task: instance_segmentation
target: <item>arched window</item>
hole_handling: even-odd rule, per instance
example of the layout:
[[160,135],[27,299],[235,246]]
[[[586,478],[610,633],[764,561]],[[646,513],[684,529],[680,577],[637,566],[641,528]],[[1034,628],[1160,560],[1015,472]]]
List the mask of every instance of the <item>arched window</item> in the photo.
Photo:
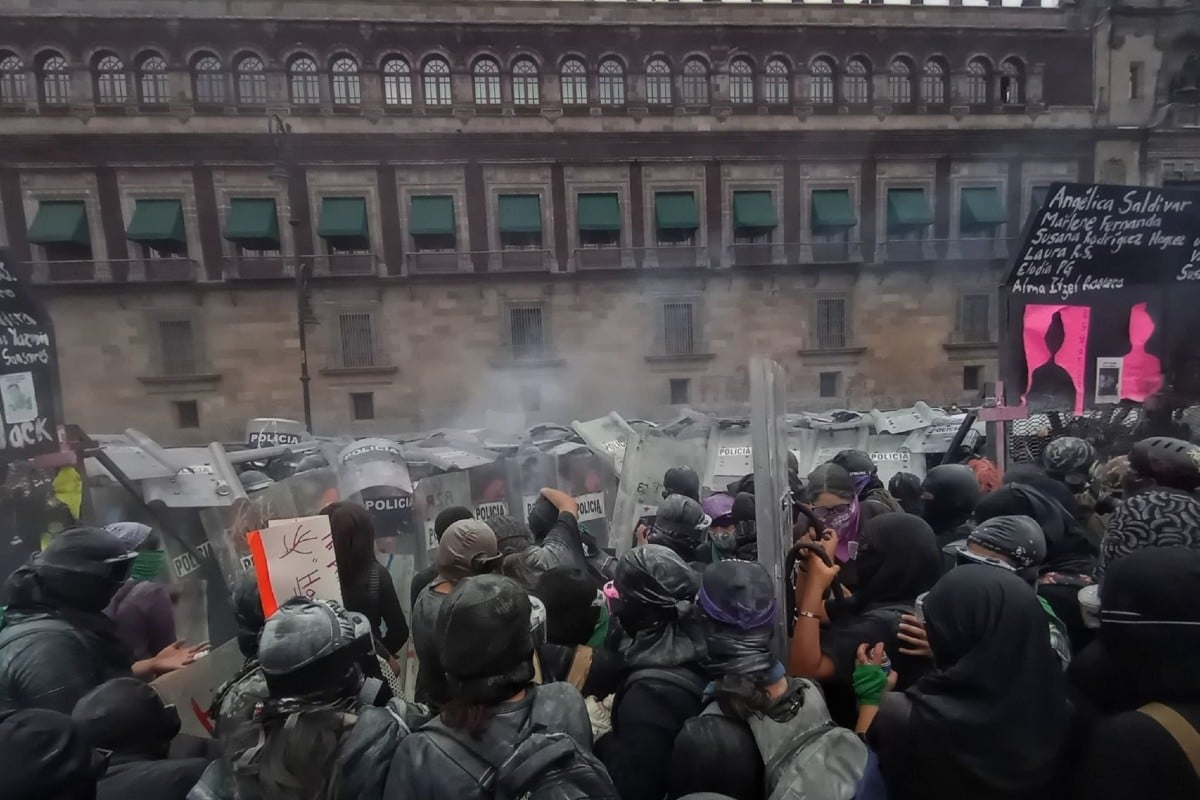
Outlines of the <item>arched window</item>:
[[990,65],[982,58],[971,59],[967,67],[966,88],[966,100],[971,105],[987,105],[990,101],[990,88],[991,72]]
[[40,86],[40,101],[44,104],[50,106],[64,106],[69,104],[71,95],[70,88],[70,78],[68,62],[59,53],[51,51],[40,56],[39,82]]
[[843,77],[843,90],[845,101],[850,104],[864,105],[870,101],[870,70],[865,60],[858,58],[851,58],[846,64],[845,73]]
[[646,92],[647,102],[652,105],[668,105],[672,103],[672,87],[671,70],[669,64],[661,59],[654,59],[647,64],[646,75]]
[[113,54],[104,54],[96,61],[96,90],[97,102],[104,105],[121,105],[128,102],[128,80],[124,65],[121,59]]
[[361,103],[361,83],[358,62],[350,56],[339,56],[331,64],[331,79],[332,101],[334,105],[357,105]]
[[729,91],[731,103],[735,105],[743,105],[754,104],[754,84],[753,67],[747,59],[737,59],[731,62],[729,70]]
[[384,103],[389,106],[411,106],[413,102],[412,77],[410,65],[405,59],[398,57],[393,57],[386,60],[383,64]]
[[625,67],[618,60],[609,58],[601,62],[598,69],[598,81],[600,101],[601,105],[610,106],[623,106],[626,101]]
[[512,69],[512,81],[513,101],[515,105],[526,106],[538,106],[540,102],[540,85],[538,68],[535,62],[528,58],[521,58],[514,63]]
[[921,100],[928,105],[945,105],[947,93],[946,89],[947,70],[944,64],[938,59],[930,59],[925,63],[921,79]]
[[499,105],[501,101],[500,67],[494,59],[488,58],[480,58],[475,61],[473,69],[474,100],[477,105]]
[[763,92],[765,101],[771,105],[786,104],[790,102],[790,72],[786,63],[781,59],[775,58],[767,62],[763,80]]
[[296,57],[289,63],[288,68],[291,104],[296,105],[320,105],[320,79],[317,64],[311,57],[302,55]]
[[1024,69],[1022,63],[1013,57],[1003,62],[1001,67],[1000,90],[1002,104],[1007,105],[1022,105],[1025,101]]
[[685,105],[707,105],[710,101],[710,86],[708,66],[698,58],[693,58],[685,62],[682,75],[682,98]]
[[834,68],[832,62],[825,58],[819,58],[812,62],[809,78],[809,90],[810,102],[815,105],[832,105],[834,101]]
[[0,105],[19,105],[26,102],[27,96],[26,76],[23,62],[18,56],[12,53],[0,53]]
[[905,58],[895,58],[891,63],[888,76],[888,91],[891,102],[898,105],[907,105],[913,103],[913,77],[911,63]]
[[138,66],[139,90],[139,102],[144,105],[166,105],[169,100],[169,90],[166,60],[157,54],[148,54],[142,58]]
[[563,105],[586,105],[588,100],[586,67],[583,62],[577,59],[572,58],[563,62],[560,72],[560,80],[562,100]]
[[195,59],[192,72],[194,98],[197,104],[216,105],[224,103],[224,73],[221,61],[214,55],[206,52]]
[[257,106],[266,105],[267,99],[267,85],[263,60],[253,54],[241,58],[236,65],[236,81],[237,101],[242,106]]
[[435,56],[426,60],[422,72],[422,85],[424,97],[424,101],[427,106],[449,106],[452,102],[451,71],[449,64],[446,60],[439,56]]

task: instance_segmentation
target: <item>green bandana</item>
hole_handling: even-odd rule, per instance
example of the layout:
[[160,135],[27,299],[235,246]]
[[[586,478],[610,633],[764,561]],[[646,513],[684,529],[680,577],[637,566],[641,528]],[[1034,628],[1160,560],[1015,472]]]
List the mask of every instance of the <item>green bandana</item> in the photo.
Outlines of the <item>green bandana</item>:
[[591,638],[587,641],[587,646],[593,649],[603,649],[609,632],[610,614],[607,606],[601,606],[601,612],[593,631]]
[[154,581],[162,574],[166,561],[166,553],[161,550],[148,550],[137,553],[132,566],[131,579],[135,581]]

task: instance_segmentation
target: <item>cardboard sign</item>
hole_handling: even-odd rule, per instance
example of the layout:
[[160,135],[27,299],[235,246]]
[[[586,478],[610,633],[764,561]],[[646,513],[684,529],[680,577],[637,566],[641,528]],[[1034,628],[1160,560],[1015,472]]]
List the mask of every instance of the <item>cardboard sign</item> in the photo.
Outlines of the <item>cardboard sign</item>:
[[10,269],[6,250],[0,249],[0,417],[0,461],[7,462],[57,452],[60,448],[60,409],[58,363],[52,324],[46,311],[35,299],[24,284]]
[[235,639],[224,643],[186,667],[158,678],[150,684],[166,705],[174,705],[178,710],[181,722],[181,733],[206,738],[212,736],[214,721],[210,719],[208,712],[217,690],[227,681],[233,678],[246,662]]
[[258,580],[265,617],[273,614],[281,604],[294,597],[343,602],[334,551],[329,518],[324,515],[273,521],[267,528],[247,534]]

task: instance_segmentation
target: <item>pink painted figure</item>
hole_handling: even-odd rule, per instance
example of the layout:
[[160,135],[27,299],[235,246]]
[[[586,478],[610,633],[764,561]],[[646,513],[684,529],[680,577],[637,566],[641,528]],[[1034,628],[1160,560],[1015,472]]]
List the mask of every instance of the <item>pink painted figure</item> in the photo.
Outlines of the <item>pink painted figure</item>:
[[1130,351],[1123,359],[1122,380],[1120,390],[1121,398],[1138,402],[1143,402],[1162,388],[1164,384],[1161,362],[1159,358],[1147,352],[1145,348],[1156,328],[1156,324],[1149,312],[1146,303],[1138,303],[1131,309],[1129,325]]

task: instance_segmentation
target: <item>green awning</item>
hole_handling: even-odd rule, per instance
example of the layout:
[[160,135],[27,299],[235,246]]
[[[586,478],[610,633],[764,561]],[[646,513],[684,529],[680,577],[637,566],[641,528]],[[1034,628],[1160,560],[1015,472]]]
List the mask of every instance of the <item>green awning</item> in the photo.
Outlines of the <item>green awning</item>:
[[226,223],[224,238],[236,242],[245,244],[256,249],[276,249],[279,244],[279,230],[275,200],[271,198],[233,198],[230,202]]
[[499,232],[504,233],[539,233],[542,229],[542,219],[539,195],[499,195]]
[[84,246],[90,246],[90,237],[84,201],[40,201],[37,212],[28,232],[28,241],[37,244],[72,244]]
[[154,199],[138,199],[136,203],[134,213],[126,232],[126,238],[135,242],[152,245],[167,243],[182,245],[186,245],[186,235],[182,207],[180,200]]
[[317,234],[324,239],[369,239],[369,234],[366,201],[361,197],[323,197],[322,201]]
[[595,193],[591,194],[579,194],[578,199],[578,223],[580,231],[619,231],[621,227],[621,217],[618,197],[617,193]]
[[812,195],[811,222],[814,231],[837,230],[853,227],[859,223],[851,200],[849,190],[813,190]]
[[963,188],[961,194],[961,225],[965,228],[992,227],[1003,224],[1007,221],[1006,213],[997,188],[993,187],[978,187],[976,188]]
[[777,223],[776,211],[770,191],[737,191],[733,196],[734,226],[738,228],[767,229],[776,227]]
[[932,224],[934,219],[923,189],[889,189],[887,197],[888,230],[922,227]]
[[693,192],[660,192],[655,194],[655,212],[656,226],[658,230],[695,230],[699,228],[699,216]]
[[448,235],[452,236],[456,234],[455,212],[453,197],[449,195],[438,195],[436,196],[412,196],[410,200],[409,231],[411,235]]

